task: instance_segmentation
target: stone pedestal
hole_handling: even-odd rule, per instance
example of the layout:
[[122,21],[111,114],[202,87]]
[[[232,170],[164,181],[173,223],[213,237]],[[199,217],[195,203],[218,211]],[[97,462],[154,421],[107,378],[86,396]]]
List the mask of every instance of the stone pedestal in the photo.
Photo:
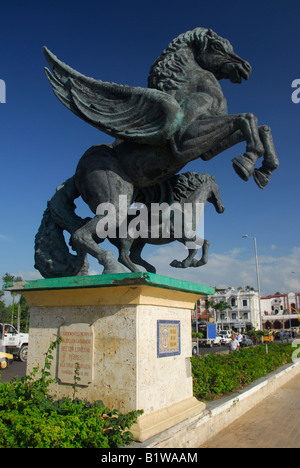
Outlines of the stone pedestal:
[[29,351],[27,369],[28,374],[35,366],[43,367],[46,352],[52,342],[62,335],[62,341],[54,357],[51,372],[56,381],[50,390],[59,397],[68,396],[72,398],[75,366],[79,364],[80,380],[76,396],[90,401],[101,400],[108,407],[124,412],[142,409],[144,413],[132,429],[136,440],[144,440],[185,419],[200,413],[206,407],[193,397],[190,359],[191,355],[191,313],[198,298],[214,292],[212,288],[148,273],[129,273],[124,274],[37,280],[10,285],[7,289],[17,291],[24,295],[30,307]]

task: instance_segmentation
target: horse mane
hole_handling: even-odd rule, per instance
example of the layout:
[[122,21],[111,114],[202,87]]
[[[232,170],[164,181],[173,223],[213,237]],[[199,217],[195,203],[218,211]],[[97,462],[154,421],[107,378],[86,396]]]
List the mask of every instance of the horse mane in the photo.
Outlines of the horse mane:
[[190,60],[190,50],[193,46],[193,44],[197,44],[198,51],[204,50],[207,44],[208,38],[214,38],[222,41],[223,42],[229,42],[216,34],[216,33],[209,29],[199,27],[182,34],[173,40],[151,67],[148,79],[148,87],[167,92],[171,90],[178,89],[189,79],[185,71],[188,60]]
[[185,172],[187,173],[178,174],[163,182],[149,187],[139,188],[134,198],[134,201],[144,204],[149,207],[151,203],[158,203],[160,204],[164,202],[170,205],[174,202],[182,203],[188,199],[189,195],[201,186],[206,185],[211,178],[210,174],[203,173],[199,174],[195,172]]
[[177,201],[181,203],[189,197],[190,193],[195,191],[200,187],[207,184],[211,177],[209,174],[203,173],[199,174],[195,172],[189,172],[173,176],[169,181],[171,185],[174,197],[174,201]]

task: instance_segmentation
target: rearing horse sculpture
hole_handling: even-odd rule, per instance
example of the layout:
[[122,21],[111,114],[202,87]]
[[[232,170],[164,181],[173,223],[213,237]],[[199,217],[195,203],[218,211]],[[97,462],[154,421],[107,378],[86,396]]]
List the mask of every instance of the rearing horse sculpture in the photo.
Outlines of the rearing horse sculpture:
[[[235,54],[230,42],[209,29],[197,28],[177,37],[154,63],[150,71],[147,88],[125,86],[89,78],[74,70],[56,58],[48,49],[44,49],[46,58],[53,71],[53,76],[46,68],[46,73],[56,95],[63,104],[82,119],[104,132],[116,138],[112,145],[97,145],[90,148],[80,160],[74,176],[68,180],[67,187],[73,198],[81,196],[96,216],[87,223],[75,222],[72,231],[71,244],[81,260],[88,253],[97,258],[104,267],[103,273],[114,273],[124,271],[111,253],[98,246],[100,241],[96,229],[101,216],[96,214],[99,204],[110,202],[115,206],[118,215],[120,195],[126,195],[128,208],[134,200],[135,191],[140,187],[145,187],[165,181],[180,171],[189,162],[197,158],[207,161],[236,144],[245,141],[246,149],[244,154],[233,159],[233,168],[244,181],[253,176],[260,189],[266,186],[272,173],[279,165],[269,126],[258,126],[256,117],[252,113],[228,115],[227,104],[219,83],[222,78],[238,84],[252,73],[250,64]],[[254,169],[257,159],[263,155],[263,161],[261,169]],[[35,257],[41,256],[41,242]]]
[[[223,213],[225,209],[219,193],[219,187],[215,181],[215,177],[208,174],[198,174],[194,171],[176,175],[165,182],[139,191],[137,199],[141,206],[147,208],[148,221],[146,225],[147,235],[141,235],[136,238],[118,238],[109,240],[119,248],[119,261],[131,271],[139,271],[135,265],[142,265],[148,272],[156,273],[155,267],[144,260],[141,256],[142,250],[146,244],[162,245],[167,244],[175,240],[180,242],[188,248],[188,256],[182,261],[175,259],[169,264],[173,267],[179,268],[198,267],[206,264],[208,260],[209,241],[197,235],[197,222],[200,215],[199,211],[203,213],[207,201],[213,204],[217,213]],[[161,208],[161,193],[164,193],[164,200],[165,210],[162,209],[161,218],[155,220],[156,236],[153,235],[151,223],[152,219],[151,205],[157,203]],[[185,221],[185,214],[182,208],[190,204],[189,219]],[[179,208],[179,220],[182,226],[175,225],[176,217],[173,212]],[[202,247],[202,255],[200,259],[194,259],[200,246]],[[181,235],[175,230],[180,227]]]

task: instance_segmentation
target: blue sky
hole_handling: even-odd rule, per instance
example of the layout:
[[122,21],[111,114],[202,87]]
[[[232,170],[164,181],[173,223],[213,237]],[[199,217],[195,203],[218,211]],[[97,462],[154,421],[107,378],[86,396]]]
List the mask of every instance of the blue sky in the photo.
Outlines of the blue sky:
[[[258,2],[184,0],[154,0],[144,5],[139,1],[53,0],[15,0],[1,5],[0,78],[6,82],[6,103],[0,103],[1,138],[0,143],[1,167],[0,202],[0,275],[9,272],[30,279],[40,277],[34,269],[34,239],[47,201],[54,193],[56,187],[74,173],[79,158],[91,145],[113,141],[109,137],[82,121],[61,105],[53,93],[43,71],[45,62],[41,47],[46,44],[59,58],[86,75],[106,81],[146,87],[150,66],[172,39],[184,32],[199,26],[208,27],[230,40],[236,52],[251,63],[253,72],[249,80],[239,85],[222,80],[221,85],[228,102],[229,114],[251,112],[256,115],[260,124],[270,124],[281,165],[264,191],[259,190],[252,179],[247,184],[238,178],[232,168],[231,159],[245,152],[242,143],[209,162],[196,160],[184,169],[214,174],[221,189],[221,194],[226,210],[222,215],[216,213],[212,206],[207,206],[205,214],[205,237],[211,241],[209,264],[199,269],[177,270],[168,266],[169,262],[186,254],[176,243],[156,250],[147,247],[145,254],[157,267],[159,273],[214,286],[256,285],[253,243],[252,239],[242,239],[243,234],[257,237],[262,289],[263,294],[300,289],[299,194],[300,161],[299,157],[300,125],[300,104],[294,104],[291,99],[293,79],[300,79],[299,26],[300,3],[296,1],[262,0]],[[100,273],[103,269],[91,260],[91,271]],[[78,214],[88,215],[87,209],[79,201]]]

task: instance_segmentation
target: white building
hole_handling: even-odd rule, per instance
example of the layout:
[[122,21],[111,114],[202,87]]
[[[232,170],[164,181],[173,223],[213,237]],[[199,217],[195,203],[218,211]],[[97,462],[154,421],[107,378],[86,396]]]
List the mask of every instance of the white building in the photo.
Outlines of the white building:
[[289,293],[285,294],[280,294],[267,296],[261,298],[261,303],[263,322],[263,328],[273,330],[287,329],[294,328],[298,328],[299,326],[300,314],[299,316],[300,308],[300,293]]
[[244,332],[251,329],[259,329],[260,324],[259,309],[259,296],[257,291],[229,288],[225,290],[216,290],[216,294],[208,297],[209,301],[212,301],[216,304],[224,303],[231,306],[220,311],[219,306],[210,308],[210,313],[212,316],[214,322],[217,326],[217,330],[231,330]]

